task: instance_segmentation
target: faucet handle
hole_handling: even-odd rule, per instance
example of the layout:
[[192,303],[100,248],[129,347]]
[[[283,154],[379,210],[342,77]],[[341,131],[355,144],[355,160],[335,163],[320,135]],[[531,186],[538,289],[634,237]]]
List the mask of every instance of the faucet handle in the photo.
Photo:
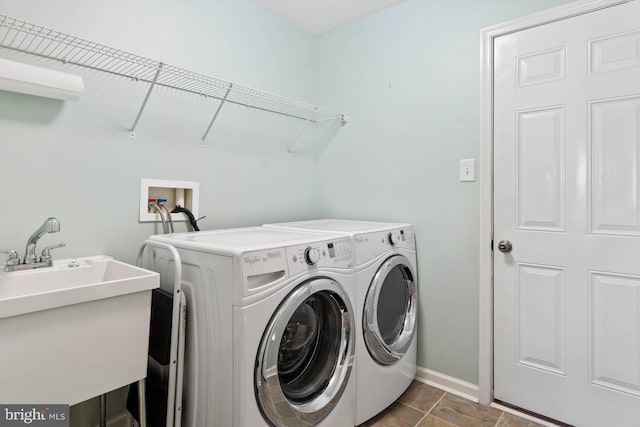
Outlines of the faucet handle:
[[20,260],[19,256],[15,250],[5,249],[0,249],[0,253],[3,254],[8,254],[9,258],[7,259],[6,264],[7,266],[11,266],[19,264]]
[[66,244],[64,243],[58,243],[60,244],[56,244],[49,246],[45,247],[42,251],[41,256],[41,262],[51,262],[52,260],[51,254],[50,251],[54,249],[60,248],[66,246]]

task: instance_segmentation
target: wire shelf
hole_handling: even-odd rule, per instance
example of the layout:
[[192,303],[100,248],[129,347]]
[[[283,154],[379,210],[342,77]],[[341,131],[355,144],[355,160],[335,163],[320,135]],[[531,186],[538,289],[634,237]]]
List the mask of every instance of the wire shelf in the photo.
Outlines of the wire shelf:
[[127,52],[4,15],[0,15],[0,47],[59,61],[132,79],[150,84],[146,97],[131,130],[134,131],[151,93],[155,86],[159,86],[200,95],[219,100],[218,108],[202,139],[204,141],[225,102],[303,120],[308,124],[334,120],[346,123],[347,115],[303,102],[237,84]]

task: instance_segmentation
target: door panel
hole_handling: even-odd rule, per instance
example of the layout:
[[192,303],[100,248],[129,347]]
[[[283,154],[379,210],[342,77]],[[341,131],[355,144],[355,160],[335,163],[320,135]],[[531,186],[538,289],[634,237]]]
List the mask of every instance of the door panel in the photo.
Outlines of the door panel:
[[635,31],[627,34],[617,34],[589,42],[590,50],[590,73],[602,73],[616,71],[636,67],[640,67],[640,50],[637,48],[640,43],[640,32]]
[[640,329],[638,322],[640,315],[640,277],[633,277],[597,272],[590,272],[591,280],[591,344],[591,383],[615,390],[625,392],[633,395],[640,396],[640,366],[639,362],[640,336]]
[[517,58],[518,87],[542,84],[557,81],[565,80],[565,46],[558,48],[524,55]]
[[496,38],[494,48],[494,240],[509,240],[514,247],[509,253],[494,252],[494,398],[580,427],[636,427],[640,425],[640,1],[635,1]]
[[592,221],[590,231],[596,233],[631,235],[640,235],[640,184],[639,173],[640,139],[638,133],[640,126],[640,96],[631,98],[607,100],[590,103],[590,127],[592,131],[590,139],[591,153],[591,175],[590,208]]
[[517,112],[517,119],[516,154],[517,158],[516,173],[517,177],[516,196],[518,200],[517,211],[519,229],[564,231],[564,188],[564,154],[565,150],[564,135],[564,106]]
[[518,347],[518,363],[560,375],[566,375],[566,293],[565,270],[559,267],[523,264],[518,264],[517,297],[517,320],[516,339]]

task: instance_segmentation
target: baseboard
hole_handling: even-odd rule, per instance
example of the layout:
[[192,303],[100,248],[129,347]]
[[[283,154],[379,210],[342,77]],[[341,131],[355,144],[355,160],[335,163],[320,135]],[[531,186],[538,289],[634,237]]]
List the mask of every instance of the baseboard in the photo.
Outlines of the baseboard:
[[476,403],[479,401],[479,386],[459,379],[427,368],[417,367],[416,380],[472,401]]

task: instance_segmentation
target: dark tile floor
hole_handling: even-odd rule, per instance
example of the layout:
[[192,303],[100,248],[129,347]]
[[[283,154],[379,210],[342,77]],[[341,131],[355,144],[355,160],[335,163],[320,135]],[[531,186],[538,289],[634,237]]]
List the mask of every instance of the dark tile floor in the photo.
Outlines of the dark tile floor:
[[490,407],[479,405],[468,400],[419,382],[415,380],[407,391],[393,404],[382,413],[358,427],[540,427],[539,425]]

